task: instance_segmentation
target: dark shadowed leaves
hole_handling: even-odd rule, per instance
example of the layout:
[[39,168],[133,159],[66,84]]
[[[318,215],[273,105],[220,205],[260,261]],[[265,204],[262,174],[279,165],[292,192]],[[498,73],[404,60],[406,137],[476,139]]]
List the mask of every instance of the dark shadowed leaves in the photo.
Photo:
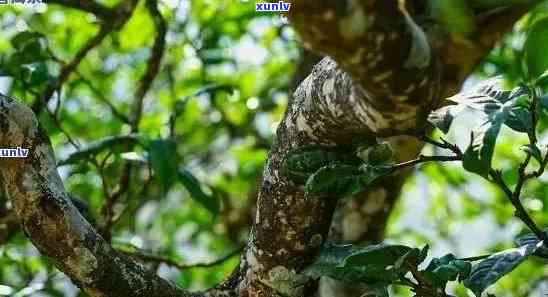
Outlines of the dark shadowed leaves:
[[[519,246],[533,245],[537,245],[540,241],[535,234],[531,233],[519,236],[514,239],[516,246],[521,247]],[[548,248],[544,245],[542,245],[538,247],[538,248],[533,255],[543,258],[548,259]],[[543,231],[547,232],[547,229]]]
[[475,295],[479,297],[485,289],[516,268],[520,264],[530,255],[534,253],[539,247],[535,244],[530,244],[514,249],[506,250],[492,255],[486,259],[475,265],[473,267],[468,278],[464,279],[464,285],[468,288],[473,291]]
[[457,259],[453,254],[448,254],[440,258],[434,258],[423,272],[424,276],[435,286],[444,289],[448,281],[462,280],[468,277],[471,271],[472,264],[469,262]]
[[310,176],[305,185],[305,190],[307,194],[334,194],[341,198],[355,194],[362,190],[361,178],[361,172],[358,167],[349,165],[339,164],[335,164],[322,167],[316,172]]
[[304,274],[314,278],[318,278],[322,276],[329,276],[336,279],[355,281],[370,283],[379,283],[386,284],[391,282],[398,278],[402,274],[401,270],[394,269],[394,266],[399,259],[410,251],[410,247],[399,245],[394,245],[380,244],[365,247],[361,247],[349,245],[337,246],[339,245],[328,245],[323,247],[320,254],[312,264],[304,270]]
[[338,151],[332,148],[317,146],[307,146],[295,149],[289,151],[284,159],[283,170],[284,174],[288,176],[293,182],[304,184],[309,178],[313,174],[323,167],[336,164],[336,163],[349,165],[358,163],[359,159],[350,154]]
[[135,145],[139,140],[140,136],[136,134],[129,134],[131,135],[109,136],[104,138],[90,143],[83,148],[71,154],[65,159],[59,162],[58,166],[73,164],[78,162],[95,156],[105,151],[110,150],[111,152],[115,152],[126,151]]
[[177,180],[178,174],[179,158],[177,157],[176,144],[173,140],[165,139],[158,139],[149,141],[147,146],[151,165],[154,171],[154,176],[157,181],[162,187],[164,194],[168,192]]

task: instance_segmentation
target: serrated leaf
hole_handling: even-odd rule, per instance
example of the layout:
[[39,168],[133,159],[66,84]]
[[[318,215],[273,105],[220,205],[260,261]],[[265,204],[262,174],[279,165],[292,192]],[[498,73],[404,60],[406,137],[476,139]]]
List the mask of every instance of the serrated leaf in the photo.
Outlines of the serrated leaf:
[[337,164],[322,167],[316,172],[310,176],[305,185],[305,192],[310,195],[323,194],[331,194],[336,195],[340,198],[342,198],[353,195],[361,191],[363,188],[361,181],[361,172],[358,167],[349,165]]
[[[531,233],[519,236],[514,239],[514,243],[519,247],[519,246],[532,245],[538,245],[540,241],[535,234]],[[545,245],[542,245],[535,251],[534,255],[541,258],[548,259],[548,249]],[[546,228],[544,231],[547,232]]]
[[518,132],[526,133],[531,132],[533,128],[533,124],[531,114],[528,108],[521,107],[512,108],[512,109],[508,117],[505,122],[508,127]]
[[322,248],[319,255],[313,263],[302,272],[312,278],[318,278],[322,276],[329,276],[336,279],[350,281],[356,281],[370,283],[389,283],[398,278],[401,272],[391,268],[399,258],[406,254],[412,248],[405,246],[380,244],[365,247],[346,245],[327,245]]
[[473,267],[469,277],[464,280],[464,285],[468,288],[473,291],[476,296],[480,297],[483,291],[504,276],[511,272],[529,256],[535,252],[538,248],[538,246],[534,244],[526,245],[519,248],[503,251],[492,255],[486,259],[475,265]]
[[96,141],[90,143],[81,149],[71,154],[65,159],[59,162],[58,166],[73,164],[86,159],[97,155],[109,149],[115,152],[120,150],[129,149],[139,141],[140,136],[136,134],[131,134],[129,135],[109,136]]
[[496,143],[501,127],[505,123],[512,113],[517,101],[523,94],[523,88],[520,87],[513,91],[507,91],[500,89],[500,80],[495,78],[481,84],[475,88],[470,92],[452,97],[451,100],[459,104],[464,105],[481,113],[483,122],[480,126],[475,128],[471,134],[470,143],[465,152],[463,158],[463,167],[467,170],[478,174],[482,176],[487,176],[491,167],[491,163]]
[[178,176],[179,180],[183,186],[187,189],[192,199],[200,204],[211,213],[216,216],[219,213],[220,207],[219,199],[214,195],[207,195],[203,190],[198,179],[189,171],[185,169],[179,171]]
[[548,57],[545,52],[548,52],[548,16],[535,22],[531,27],[528,33],[524,46],[524,56],[527,73],[530,80],[533,81],[541,77],[548,68]]
[[149,155],[151,166],[154,171],[154,176],[161,186],[164,193],[168,192],[177,180],[178,174],[179,159],[177,156],[176,144],[173,140],[167,139],[156,139],[148,142],[147,147]]
[[468,91],[463,92],[446,99],[455,104],[445,106],[431,113],[428,120],[431,124],[446,134],[447,134],[455,118],[468,108],[473,110],[480,111],[482,114],[487,115],[500,108],[501,105],[511,99],[520,98],[523,94],[523,89],[520,87],[513,91],[502,90],[502,81],[500,77],[494,77],[481,82]]

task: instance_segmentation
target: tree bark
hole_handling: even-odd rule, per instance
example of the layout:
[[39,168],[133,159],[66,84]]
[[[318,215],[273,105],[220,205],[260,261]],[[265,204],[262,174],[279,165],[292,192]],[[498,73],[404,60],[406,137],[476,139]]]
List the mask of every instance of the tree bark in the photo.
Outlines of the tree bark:
[[[313,198],[305,197],[303,187],[290,181],[282,172],[281,168],[285,155],[292,149],[308,145],[318,145],[346,148],[351,154],[356,140],[375,137],[392,138],[402,160],[420,151],[421,144],[404,136],[424,130],[427,113],[438,104],[440,96],[455,89],[504,32],[526,11],[526,7],[511,8],[484,20],[478,18],[480,30],[465,44],[457,43],[445,34],[429,34],[433,55],[426,67],[406,67],[412,43],[411,34],[395,1],[365,0],[361,1],[299,0],[293,2],[289,17],[309,48],[328,56],[318,63],[297,89],[277,132],[276,140],[268,157],[258,198],[256,218],[240,268],[228,281],[205,293],[189,293],[160,278],[134,261],[116,252],[78,212],[72,204],[57,172],[53,151],[36,118],[30,109],[8,97],[0,96],[0,147],[12,148],[19,147],[31,149],[29,157],[24,159],[0,159],[0,172],[7,193],[24,231],[41,253],[53,259],[57,267],[71,278],[74,283],[92,296],[297,296],[309,296],[315,293],[318,284],[298,274],[315,256],[320,246],[326,241],[337,203],[336,197],[325,195]],[[360,240],[382,236],[387,215],[397,197],[405,173],[384,180],[356,201],[360,213],[354,220],[367,221],[366,229],[355,231],[351,239]],[[411,15],[423,13],[423,1],[407,1]]]

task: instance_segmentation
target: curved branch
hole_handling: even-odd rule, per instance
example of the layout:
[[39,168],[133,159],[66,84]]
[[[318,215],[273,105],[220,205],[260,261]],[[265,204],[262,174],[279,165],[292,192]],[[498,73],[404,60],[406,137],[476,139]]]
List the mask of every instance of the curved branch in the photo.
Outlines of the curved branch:
[[137,296],[157,296],[162,297],[185,296],[199,296],[182,290],[148,270],[128,257],[114,250],[81,215],[70,200],[57,171],[53,153],[49,140],[40,127],[32,110],[8,97],[0,95],[0,148],[25,148],[30,150],[27,158],[0,158],[0,173],[10,199],[24,231],[41,253],[53,259],[57,267],[66,274],[81,288],[91,296],[110,296],[114,297]]

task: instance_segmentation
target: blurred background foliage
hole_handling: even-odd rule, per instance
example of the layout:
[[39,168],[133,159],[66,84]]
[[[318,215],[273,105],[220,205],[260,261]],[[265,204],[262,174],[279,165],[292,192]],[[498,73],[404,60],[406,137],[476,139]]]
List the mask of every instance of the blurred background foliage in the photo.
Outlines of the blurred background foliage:
[[[105,21],[90,13],[54,4],[30,6],[0,4],[0,91],[34,106],[48,90],[54,94],[40,113],[40,120],[51,139],[67,189],[76,198],[86,203],[98,226],[117,248],[127,253],[141,253],[161,275],[183,287],[195,290],[207,288],[226,278],[238,263],[238,256],[233,256],[245,243],[253,217],[257,185],[275,130],[288,102],[292,77],[299,59],[300,45],[294,32],[279,15],[255,13],[253,3],[234,0],[160,0],[157,6],[167,25],[161,67],[144,98],[142,117],[136,130],[131,128],[134,102],[144,81],[158,27],[144,1],[140,1],[122,27],[109,30],[85,55],[59,88],[57,82],[63,71],[101,32]],[[450,164],[420,166],[406,184],[400,202],[390,219],[388,241],[417,245],[431,244],[433,257],[451,252],[460,257],[474,256],[512,246],[513,237],[527,230],[513,217],[513,209],[494,187]],[[0,249],[0,296],[84,296],[45,258],[40,256],[21,232],[16,232]],[[465,87],[485,77],[503,75],[510,86],[517,84],[521,69],[519,63],[525,33],[531,22],[547,13],[548,5],[537,9],[522,20],[511,34],[504,39],[470,78]],[[491,290],[499,296],[543,296],[548,290],[548,271],[541,260],[527,262]],[[497,148],[495,166],[505,169],[509,181],[520,159],[519,145],[527,141],[511,131],[506,131]],[[538,223],[548,226],[548,184],[544,178],[527,186],[525,204]],[[10,203],[0,196],[0,216],[9,214]],[[453,131],[452,140],[464,144],[469,136]],[[108,8],[117,6],[121,1],[96,1]],[[473,296],[460,287],[454,289],[458,296]],[[149,254],[162,255],[162,259],[151,259]],[[201,263],[209,267],[193,267],[192,263]],[[407,296],[405,292],[396,291],[394,296]],[[131,175],[123,182],[129,166]]]

